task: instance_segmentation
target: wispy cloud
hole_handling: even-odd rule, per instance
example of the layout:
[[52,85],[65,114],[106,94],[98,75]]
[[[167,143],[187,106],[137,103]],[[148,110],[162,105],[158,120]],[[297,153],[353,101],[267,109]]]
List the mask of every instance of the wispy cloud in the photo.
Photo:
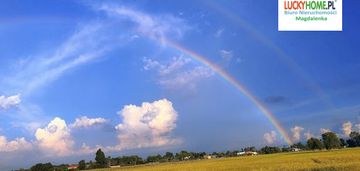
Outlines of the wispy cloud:
[[0,96],[0,109],[6,110],[6,109],[19,105],[21,101],[20,95],[18,94],[19,95],[7,96],[9,97],[4,96]]
[[[122,6],[106,5],[99,6],[99,10],[107,12],[108,15],[124,20],[131,21],[134,25],[134,31],[158,42],[162,45],[167,45],[167,40],[172,39],[177,39],[182,38],[185,33],[191,28],[184,20],[178,17],[168,14],[156,15],[152,15],[136,10]],[[158,83],[167,88],[176,88],[185,86],[193,89],[196,87],[196,83],[203,78],[209,77],[214,74],[211,70],[203,66],[194,66],[193,68],[183,67],[191,62],[189,59],[181,57],[175,57],[170,63],[164,64],[158,61],[147,58],[144,58],[144,70],[156,70],[159,76]]]
[[233,52],[229,50],[227,50],[223,49],[219,51],[219,53],[222,59],[229,62],[230,61],[232,60],[233,56]]
[[171,61],[166,64],[163,64],[158,61],[150,59],[151,58],[143,58],[144,65],[144,69],[147,70],[155,70],[157,71],[159,75],[166,75],[171,74],[182,69],[185,65],[191,62],[191,59],[183,57],[184,56],[179,56],[177,57],[173,57]]
[[83,116],[79,118],[77,118],[76,117],[75,122],[69,125],[70,128],[86,128],[96,125],[104,124],[105,123],[109,121],[104,118],[99,118],[101,117],[95,118],[88,118],[87,116]]
[[110,16],[119,17],[128,20],[132,21],[135,25],[135,30],[140,33],[144,35],[153,39],[160,40],[162,44],[165,44],[165,40],[169,38],[180,38],[184,35],[185,31],[189,30],[191,28],[185,21],[178,17],[169,14],[155,15],[146,14],[146,13],[126,7],[113,5],[103,4],[97,9],[107,12]]
[[357,124],[354,126],[358,129],[356,130],[360,132],[360,123],[358,124]]
[[189,58],[185,58],[181,56],[175,57],[169,62],[165,63],[147,58],[144,58],[143,63],[144,61],[144,69],[149,71],[153,70],[157,72],[158,78],[158,83],[166,88],[173,89],[184,88],[195,89],[198,82],[206,78],[208,78],[214,75],[213,71],[206,67],[194,65]]
[[1,82],[5,85],[7,85],[7,89],[18,91],[25,96],[51,83],[60,77],[65,73],[70,70],[94,60],[102,55],[109,47],[105,42],[108,40],[105,35],[100,33],[104,26],[100,23],[91,23],[93,24],[85,25],[76,32],[67,40],[58,47],[53,50],[55,51],[45,53],[41,51],[38,55],[34,55],[25,60],[21,59],[23,61],[14,68],[13,74],[9,74],[9,76],[1,79]]
[[215,33],[214,36],[217,38],[221,37],[224,31],[224,28],[222,28],[218,29]]
[[315,135],[308,131],[309,132],[305,132],[304,135],[306,139],[307,140],[311,138],[315,138]]
[[332,130],[324,128],[320,128],[320,133],[323,134],[328,132],[332,132],[330,131]]
[[289,99],[287,97],[279,95],[275,96],[269,96],[264,99],[265,102],[269,104],[281,105],[282,104],[289,104]]
[[[17,64],[10,68],[10,72],[0,79],[1,88],[0,89],[1,92],[13,92],[20,93],[23,101],[18,107],[16,112],[8,117],[12,119],[11,123],[17,127],[24,127],[31,130],[30,132],[34,131],[34,126],[42,125],[48,116],[42,112],[41,107],[37,104],[31,104],[31,96],[39,91],[44,91],[46,87],[50,85],[55,81],[71,71],[87,64],[98,61],[104,57],[104,54],[115,48],[124,45],[127,41],[131,41],[126,33],[111,32],[109,31],[112,25],[111,23],[101,22],[99,21],[93,22],[94,21],[78,26],[76,31],[58,46],[48,49],[39,52],[26,58],[22,58],[18,60]],[[20,96],[17,95],[6,98],[4,97],[0,97],[0,108],[7,108],[12,105],[17,105],[20,101]],[[117,41],[121,39],[122,41]]]

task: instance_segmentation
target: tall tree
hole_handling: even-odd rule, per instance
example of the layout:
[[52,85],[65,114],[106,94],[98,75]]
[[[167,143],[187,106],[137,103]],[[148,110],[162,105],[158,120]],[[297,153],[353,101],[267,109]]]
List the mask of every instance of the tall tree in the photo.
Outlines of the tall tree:
[[349,137],[351,138],[346,141],[348,146],[351,147],[356,147],[360,146],[360,134],[357,132],[351,132],[349,136],[351,136]]
[[86,168],[86,164],[85,160],[81,160],[80,162],[79,160],[78,166],[79,170],[85,170]]
[[103,168],[107,167],[107,160],[104,153],[101,149],[98,149],[97,153],[96,151],[96,156],[95,158],[96,164],[98,168]]
[[309,140],[308,138],[307,145],[308,149],[313,150],[319,149],[320,150],[324,148],[324,145],[323,144],[319,139],[315,138],[310,138]]
[[335,133],[331,132],[327,132],[323,134],[322,135],[322,140],[324,145],[326,149],[331,149],[340,148],[340,144],[341,144],[339,139]]

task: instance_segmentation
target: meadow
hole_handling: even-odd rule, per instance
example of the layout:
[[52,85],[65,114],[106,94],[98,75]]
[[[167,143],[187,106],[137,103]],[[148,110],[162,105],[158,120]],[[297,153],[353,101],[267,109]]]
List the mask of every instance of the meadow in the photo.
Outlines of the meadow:
[[307,171],[360,171],[360,148],[349,148],[347,149],[324,151],[315,151],[299,152],[281,153],[264,155],[252,156],[247,156],[226,158],[210,159],[199,160],[156,164],[151,164],[139,166],[103,169],[98,169],[95,171],[181,171],[186,170],[191,171],[214,170],[237,170],[276,171],[286,170]]

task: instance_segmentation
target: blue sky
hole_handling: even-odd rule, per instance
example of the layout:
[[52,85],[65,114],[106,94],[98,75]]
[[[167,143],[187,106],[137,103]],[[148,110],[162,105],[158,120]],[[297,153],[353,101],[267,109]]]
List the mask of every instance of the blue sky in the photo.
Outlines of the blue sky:
[[[0,165],[3,169],[27,167],[34,163],[43,161],[62,162],[76,162],[81,159],[92,159],[94,150],[100,147],[108,154],[114,156],[130,154],[146,155],[178,150],[207,151],[235,150],[245,146],[286,145],[285,141],[266,117],[251,101],[217,73],[182,51],[171,46],[165,40],[174,41],[199,54],[222,68],[245,86],[272,111],[294,142],[303,141],[310,136],[319,136],[322,132],[330,130],[345,138],[349,130],[360,131],[360,60],[357,51],[360,38],[357,6],[360,2],[348,2],[343,5],[343,32],[277,32],[277,3],[273,1],[190,1],[168,2],[159,0],[143,1],[4,1],[0,7],[0,75],[0,154]],[[31,159],[22,156],[41,153]],[[22,163],[10,163],[14,159],[21,159]]]

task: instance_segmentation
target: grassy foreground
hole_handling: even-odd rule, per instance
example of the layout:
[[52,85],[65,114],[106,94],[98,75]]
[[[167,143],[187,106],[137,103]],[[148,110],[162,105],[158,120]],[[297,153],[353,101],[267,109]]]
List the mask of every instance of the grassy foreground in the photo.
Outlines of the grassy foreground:
[[327,151],[311,152],[304,152],[284,153],[265,155],[243,157],[239,157],[216,159],[192,161],[179,162],[159,164],[147,165],[141,166],[106,169],[99,169],[95,171],[124,171],[122,170],[131,171],[166,171],[178,171],[187,170],[191,171],[198,170],[262,170],[268,170],[272,171],[277,170],[298,170],[303,171],[307,170],[322,171],[335,171],[344,170],[355,171],[360,170],[360,148],[354,148],[352,149],[347,149]]

